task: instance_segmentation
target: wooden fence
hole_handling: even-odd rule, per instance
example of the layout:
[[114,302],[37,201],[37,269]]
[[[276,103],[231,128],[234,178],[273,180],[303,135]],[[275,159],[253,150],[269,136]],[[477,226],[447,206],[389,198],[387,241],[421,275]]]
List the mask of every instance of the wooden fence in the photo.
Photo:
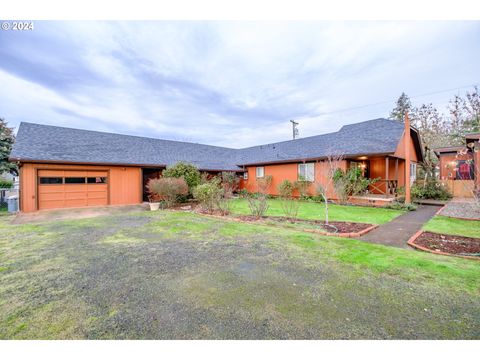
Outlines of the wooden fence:
[[474,180],[439,180],[445,186],[454,197],[473,198]]

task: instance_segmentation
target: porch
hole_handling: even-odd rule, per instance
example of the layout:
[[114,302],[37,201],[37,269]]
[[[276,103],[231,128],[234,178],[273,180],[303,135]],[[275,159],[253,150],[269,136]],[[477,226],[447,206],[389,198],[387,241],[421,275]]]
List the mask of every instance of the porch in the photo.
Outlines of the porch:
[[[370,179],[376,179],[376,182],[370,185],[366,195],[356,196],[352,198],[363,203],[376,203],[383,202],[388,203],[394,201],[398,196],[400,188],[404,186],[405,182],[405,160],[397,157],[389,156],[377,157],[369,158],[365,156],[355,159],[348,159],[348,167],[359,167],[362,171],[363,176]],[[416,170],[414,162],[414,166],[412,176],[413,177]]]
[[348,201],[353,204],[360,205],[382,206],[386,206],[393,202],[398,198],[394,195],[376,194],[367,194],[365,195],[351,196]]

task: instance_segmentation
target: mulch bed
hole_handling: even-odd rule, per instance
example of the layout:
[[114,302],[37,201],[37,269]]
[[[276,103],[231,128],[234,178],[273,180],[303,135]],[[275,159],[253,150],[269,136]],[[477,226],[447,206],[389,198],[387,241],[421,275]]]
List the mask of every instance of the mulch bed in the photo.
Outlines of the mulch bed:
[[480,254],[480,239],[453,235],[440,234],[428,232],[424,232],[414,240],[414,244],[418,245],[433,251],[466,256],[476,254]]
[[317,220],[295,219],[291,219],[283,217],[278,217],[268,216],[259,218],[252,216],[245,215],[243,216],[236,216],[236,218],[249,222],[256,222],[268,220],[278,222],[285,223],[285,222],[293,224],[307,224],[314,225],[320,227],[323,231],[331,233],[357,233],[368,228],[372,227],[372,225],[364,223],[342,222],[331,221],[328,223],[336,228],[325,226],[325,222]]

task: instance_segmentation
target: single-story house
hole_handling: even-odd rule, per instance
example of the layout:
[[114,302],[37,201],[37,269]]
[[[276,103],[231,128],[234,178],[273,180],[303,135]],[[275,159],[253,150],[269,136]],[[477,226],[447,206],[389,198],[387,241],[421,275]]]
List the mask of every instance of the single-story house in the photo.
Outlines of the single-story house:
[[454,196],[465,197],[473,197],[472,191],[480,189],[480,133],[471,133],[465,135],[465,144],[461,146],[451,146],[434,149],[434,152],[439,159],[438,174],[440,180],[447,185]]
[[296,181],[300,177],[313,182],[324,182],[325,160],[331,153],[344,155],[340,167],[360,166],[367,177],[380,179],[370,191],[374,194],[383,194],[388,198],[394,197],[398,189],[405,185],[405,148],[410,154],[411,182],[415,178],[417,162],[423,161],[423,151],[418,131],[411,126],[405,138],[405,125],[401,122],[381,118],[344,126],[337,132],[264,145],[238,149],[183,142],[51,126],[22,122],[9,159],[18,163],[20,170],[20,210],[26,212],[46,209],[91,206],[137,204],[146,200],[146,184],[149,178],[160,176],[162,170],[180,161],[192,163],[202,171],[217,173],[221,171],[235,171],[241,178],[240,187],[252,191],[256,191],[256,179],[272,174],[272,183],[268,191],[276,196],[278,184],[285,179]]

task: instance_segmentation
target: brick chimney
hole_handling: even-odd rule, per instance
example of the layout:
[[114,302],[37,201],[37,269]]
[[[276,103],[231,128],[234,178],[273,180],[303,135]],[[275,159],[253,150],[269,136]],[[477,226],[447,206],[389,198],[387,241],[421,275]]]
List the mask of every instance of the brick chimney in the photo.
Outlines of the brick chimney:
[[411,188],[410,177],[411,177],[410,170],[410,151],[411,145],[410,122],[408,112],[406,112],[405,116],[404,127],[405,125],[404,136],[405,170],[405,203],[407,204],[411,203]]

